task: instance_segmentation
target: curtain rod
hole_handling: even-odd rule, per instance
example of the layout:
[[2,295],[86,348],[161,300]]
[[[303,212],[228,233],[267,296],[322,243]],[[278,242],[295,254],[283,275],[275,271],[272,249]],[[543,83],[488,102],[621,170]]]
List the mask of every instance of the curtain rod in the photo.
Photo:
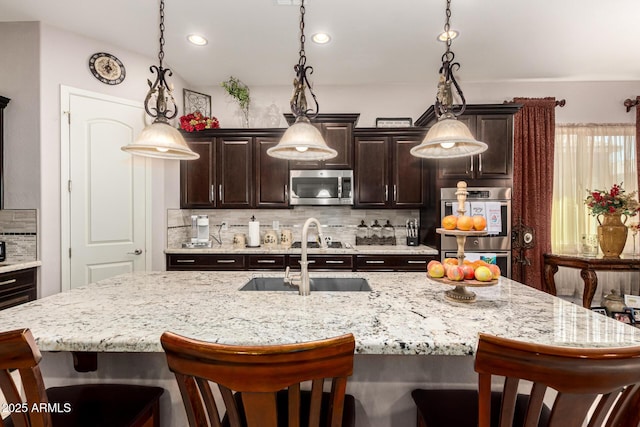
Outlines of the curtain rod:
[[640,103],[640,97],[638,97],[634,100],[630,99],[629,98],[625,100],[623,104],[626,108],[626,109],[627,114],[633,107],[639,105]]
[[[562,100],[556,100],[555,102],[555,106],[558,107],[564,107],[566,104],[566,100],[564,99],[560,99]],[[514,100],[508,101],[510,100],[506,100],[502,102],[504,103],[502,104],[512,104],[516,102]]]

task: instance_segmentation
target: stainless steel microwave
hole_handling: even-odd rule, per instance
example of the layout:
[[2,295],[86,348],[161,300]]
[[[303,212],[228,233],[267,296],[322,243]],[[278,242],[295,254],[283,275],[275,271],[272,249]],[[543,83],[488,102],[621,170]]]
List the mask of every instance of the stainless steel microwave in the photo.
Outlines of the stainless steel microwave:
[[290,193],[289,201],[291,205],[353,205],[353,170],[290,170]]

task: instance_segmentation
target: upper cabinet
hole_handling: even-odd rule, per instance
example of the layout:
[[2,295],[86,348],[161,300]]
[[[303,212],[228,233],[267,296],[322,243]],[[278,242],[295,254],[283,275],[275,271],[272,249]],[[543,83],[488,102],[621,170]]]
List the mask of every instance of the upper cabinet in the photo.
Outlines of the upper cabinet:
[[[475,138],[486,143],[489,148],[483,153],[469,157],[449,159],[438,159],[437,164],[437,176],[440,186],[453,185],[460,180],[465,180],[469,186],[486,185],[486,180],[511,181],[513,174],[513,116],[522,106],[518,104],[499,104],[495,105],[467,105],[464,113],[458,119],[466,124]],[[432,106],[416,121],[416,125],[429,127],[438,121]]]
[[283,133],[281,129],[266,130],[252,129],[212,129],[184,135],[192,150],[200,154],[200,159],[189,161],[181,161],[181,208],[227,208],[286,207],[288,203],[286,196],[286,182],[288,178],[287,162],[279,159],[274,159],[266,155],[266,150],[270,144],[275,145]]
[[4,209],[4,179],[3,160],[4,146],[3,137],[4,133],[3,118],[4,109],[10,101],[10,99],[5,97],[0,96],[0,209]]
[[354,167],[355,187],[354,207],[363,208],[419,208],[423,206],[428,196],[430,183],[427,165],[425,161],[410,154],[410,148],[420,144],[426,132],[425,128],[362,128],[355,130],[354,135],[355,169]]
[[[335,158],[322,161],[290,161],[290,169],[353,169],[354,165],[353,160],[353,132],[360,114],[320,114],[310,122],[321,132],[325,141],[329,147],[335,149],[338,153]],[[285,114],[287,121],[290,125],[294,123],[295,119],[292,114]]]

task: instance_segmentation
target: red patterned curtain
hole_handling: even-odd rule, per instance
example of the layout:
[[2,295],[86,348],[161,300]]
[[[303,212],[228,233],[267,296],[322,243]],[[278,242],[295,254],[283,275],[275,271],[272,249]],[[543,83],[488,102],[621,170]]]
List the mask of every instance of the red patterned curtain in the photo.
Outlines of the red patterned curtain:
[[514,98],[513,103],[524,105],[514,116],[514,168],[512,206],[512,220],[515,225],[520,221],[525,225],[533,228],[535,232],[535,247],[526,250],[523,254],[528,263],[514,262],[512,272],[512,278],[537,289],[542,289],[543,277],[543,254],[551,252],[551,226],[554,156],[555,112],[556,102],[554,97],[536,99],[528,98]]

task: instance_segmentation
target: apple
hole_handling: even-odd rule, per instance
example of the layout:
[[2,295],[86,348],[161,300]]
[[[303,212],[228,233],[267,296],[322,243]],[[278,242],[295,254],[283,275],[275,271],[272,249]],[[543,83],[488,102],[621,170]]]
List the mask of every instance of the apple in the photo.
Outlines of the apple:
[[447,278],[453,281],[460,281],[464,280],[464,272],[462,267],[458,266],[450,266],[446,272]]
[[500,277],[501,273],[500,267],[495,264],[489,264],[488,268],[489,268],[492,273],[492,277],[493,279],[497,279]]
[[431,264],[428,268],[428,275],[431,277],[436,278],[440,278],[444,277],[445,273],[445,269],[444,265],[439,262],[436,261],[435,263]]
[[493,274],[488,266],[479,266],[479,267],[475,269],[475,279],[479,281],[486,282],[491,281],[493,278]]
[[435,260],[431,260],[427,265],[427,272],[431,267],[432,265],[437,264],[442,264],[439,261]]
[[463,271],[465,280],[474,279],[475,276],[474,275],[475,271],[472,265],[466,264],[462,266]]

